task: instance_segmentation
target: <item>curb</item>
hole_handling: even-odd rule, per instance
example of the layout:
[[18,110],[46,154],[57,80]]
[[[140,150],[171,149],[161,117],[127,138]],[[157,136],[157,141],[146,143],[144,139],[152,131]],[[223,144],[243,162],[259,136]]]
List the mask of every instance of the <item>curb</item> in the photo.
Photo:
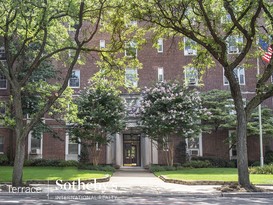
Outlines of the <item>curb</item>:
[[180,184],[187,185],[238,185],[238,182],[234,181],[227,182],[225,181],[189,181],[181,180],[169,179],[164,176],[165,175],[160,175],[159,178],[165,182],[168,183]]

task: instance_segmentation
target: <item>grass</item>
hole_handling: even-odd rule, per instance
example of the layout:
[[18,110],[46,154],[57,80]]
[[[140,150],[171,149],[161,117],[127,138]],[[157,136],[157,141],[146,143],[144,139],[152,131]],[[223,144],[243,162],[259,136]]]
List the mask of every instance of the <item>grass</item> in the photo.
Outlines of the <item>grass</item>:
[[[202,168],[188,169],[186,168],[182,170],[170,171],[155,172],[155,175],[158,176],[163,175],[167,178],[172,179],[182,180],[199,181],[238,181],[237,169],[233,168]],[[273,175],[259,174],[251,174],[250,177],[250,181],[254,184],[273,184]]]
[[[56,179],[65,180],[77,180],[79,177],[82,181],[83,180],[106,177],[108,175],[112,175],[112,173],[111,172],[107,172],[91,170],[79,170],[78,168],[74,167],[24,167],[23,172],[23,181],[32,180],[58,180]],[[7,166],[1,166],[0,169],[0,182],[10,182],[12,178],[12,173],[13,167]]]

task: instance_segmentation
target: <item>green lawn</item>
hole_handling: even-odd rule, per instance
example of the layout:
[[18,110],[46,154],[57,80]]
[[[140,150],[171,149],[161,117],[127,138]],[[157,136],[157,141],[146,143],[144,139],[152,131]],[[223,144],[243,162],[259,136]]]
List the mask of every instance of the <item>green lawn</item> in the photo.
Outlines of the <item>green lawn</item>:
[[[174,171],[169,171],[155,172],[155,175],[158,176],[162,175],[169,179],[188,180],[199,181],[197,180],[212,181],[237,181],[238,179],[237,173],[237,169],[233,168],[198,168],[194,169],[186,169]],[[257,174],[250,174],[250,179],[253,184],[273,184],[273,175]]]
[[[78,170],[78,168],[74,167],[24,167],[23,172],[23,181],[32,180],[58,180],[56,179],[65,180],[76,180],[79,178],[82,180],[98,178],[106,177],[108,175],[112,175],[112,173],[111,172],[107,172],[90,170]],[[9,166],[0,166],[0,182],[10,182],[12,177],[12,170],[13,168]]]

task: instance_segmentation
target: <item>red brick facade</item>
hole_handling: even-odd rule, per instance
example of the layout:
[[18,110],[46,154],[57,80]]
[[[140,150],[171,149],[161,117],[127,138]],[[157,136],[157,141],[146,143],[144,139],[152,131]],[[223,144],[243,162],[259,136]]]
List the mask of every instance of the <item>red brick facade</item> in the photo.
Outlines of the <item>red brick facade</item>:
[[[178,42],[183,39],[179,38],[170,40],[164,40],[164,49],[163,53],[159,53],[156,48],[152,47],[151,41],[147,40],[147,44],[140,50],[139,49],[137,57],[143,65],[143,69],[138,70],[139,79],[138,84],[139,87],[149,86],[157,82],[158,74],[158,67],[164,67],[164,80],[177,80],[183,83],[184,81],[184,76],[183,67],[191,61],[192,56],[184,56],[183,50],[179,50]],[[226,130],[218,130],[220,131],[209,133],[211,134],[203,133],[202,136],[202,156],[217,157],[225,159],[229,159],[229,144],[227,143],[228,131]],[[59,133],[60,139],[54,138],[48,134],[43,134],[42,151],[42,157],[46,159],[66,159],[66,142],[66,134],[61,125],[54,130]],[[216,67],[210,69],[204,74],[203,79],[204,86],[200,88],[203,91],[207,91],[213,89],[219,89],[228,90],[229,86],[224,84],[223,70],[217,62]],[[89,79],[98,69],[95,64],[95,60],[92,56],[88,57],[85,65],[79,65],[75,67],[75,70],[80,70],[80,89],[75,89],[75,93],[86,86]],[[250,63],[254,66],[245,70],[245,85],[241,86],[242,91],[248,93],[244,95],[247,99],[255,90],[256,74],[256,59],[252,59]],[[8,155],[12,158],[14,155],[14,149],[12,148],[15,144],[12,130],[1,127],[0,130],[0,136],[4,136],[4,153]],[[248,154],[251,161],[259,160],[259,140],[257,136],[248,138]],[[8,90],[0,90],[0,100],[4,101],[8,100],[9,91]],[[103,164],[107,163],[106,156],[106,149],[104,146],[103,148],[100,162]],[[270,139],[265,141],[264,147],[273,150],[273,143]],[[161,151],[159,152],[158,159],[159,164],[164,163]],[[272,98],[263,103],[271,107],[272,107]],[[107,36],[102,36],[98,38],[96,43],[99,45],[99,40],[103,40]],[[28,150],[26,150],[26,155],[28,155]]]

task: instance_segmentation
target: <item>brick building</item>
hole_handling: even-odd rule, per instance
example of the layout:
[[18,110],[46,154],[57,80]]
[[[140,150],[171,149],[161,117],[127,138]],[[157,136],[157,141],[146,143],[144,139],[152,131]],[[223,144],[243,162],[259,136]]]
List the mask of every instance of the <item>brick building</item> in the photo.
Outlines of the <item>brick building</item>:
[[[179,41],[190,41],[186,38],[176,38],[174,39],[158,39],[158,48],[154,48],[150,39],[147,39],[147,42],[140,51],[134,48],[134,43],[129,43],[132,51],[143,65],[143,69],[131,68],[126,68],[125,75],[125,81],[130,82],[133,86],[137,86],[141,89],[145,86],[149,87],[156,82],[164,80],[177,80],[190,86],[196,86],[202,91],[207,91],[213,89],[229,90],[229,86],[220,65],[216,63],[217,69],[211,68],[203,76],[203,86],[199,87],[200,82],[198,74],[194,68],[188,69],[182,68],[188,64],[197,53],[195,49],[188,44],[181,50],[178,45]],[[164,164],[162,153],[149,138],[145,137],[137,125],[137,118],[129,115],[127,119],[127,129],[112,136],[113,140],[109,145],[100,148],[102,152],[100,162],[102,164],[114,164],[122,166],[144,166],[150,164]],[[70,141],[68,135],[64,129],[62,124],[57,124],[54,120],[45,118],[46,124],[52,124],[54,128],[59,134],[60,139],[53,138],[49,134],[44,133],[40,140],[32,137],[30,132],[27,142],[26,158],[62,159],[67,160],[77,160],[81,149],[81,145]],[[236,159],[236,148],[229,149],[229,144],[225,142],[228,137],[232,132],[231,130],[220,130],[211,134],[203,133],[193,139],[187,139],[187,150],[190,155],[213,157],[217,157],[225,159]],[[69,86],[73,88],[76,93],[87,85],[89,79],[98,69],[93,58],[88,58],[86,64],[76,66],[70,79]],[[252,60],[253,67],[247,69],[243,67],[239,67],[236,71],[244,96],[247,100],[252,95],[255,90],[257,59]],[[15,142],[12,129],[0,127],[0,153],[8,154],[12,158],[14,150],[13,146]],[[259,160],[259,140],[258,136],[248,137],[248,156],[251,161]],[[126,100],[127,104],[128,114],[136,111],[130,110],[133,105],[138,105],[141,97],[139,93],[123,93],[122,96]],[[5,77],[0,75],[0,100],[5,101],[9,99],[9,86]],[[235,55],[240,52],[238,47],[230,42],[228,52],[231,55]],[[97,36],[97,43],[100,47],[104,47],[108,40],[101,36]],[[273,150],[273,140],[266,140],[264,143],[264,148]],[[273,105],[272,98],[263,103],[272,108]],[[129,55],[126,51],[124,55]],[[242,39],[236,39],[237,42]]]

